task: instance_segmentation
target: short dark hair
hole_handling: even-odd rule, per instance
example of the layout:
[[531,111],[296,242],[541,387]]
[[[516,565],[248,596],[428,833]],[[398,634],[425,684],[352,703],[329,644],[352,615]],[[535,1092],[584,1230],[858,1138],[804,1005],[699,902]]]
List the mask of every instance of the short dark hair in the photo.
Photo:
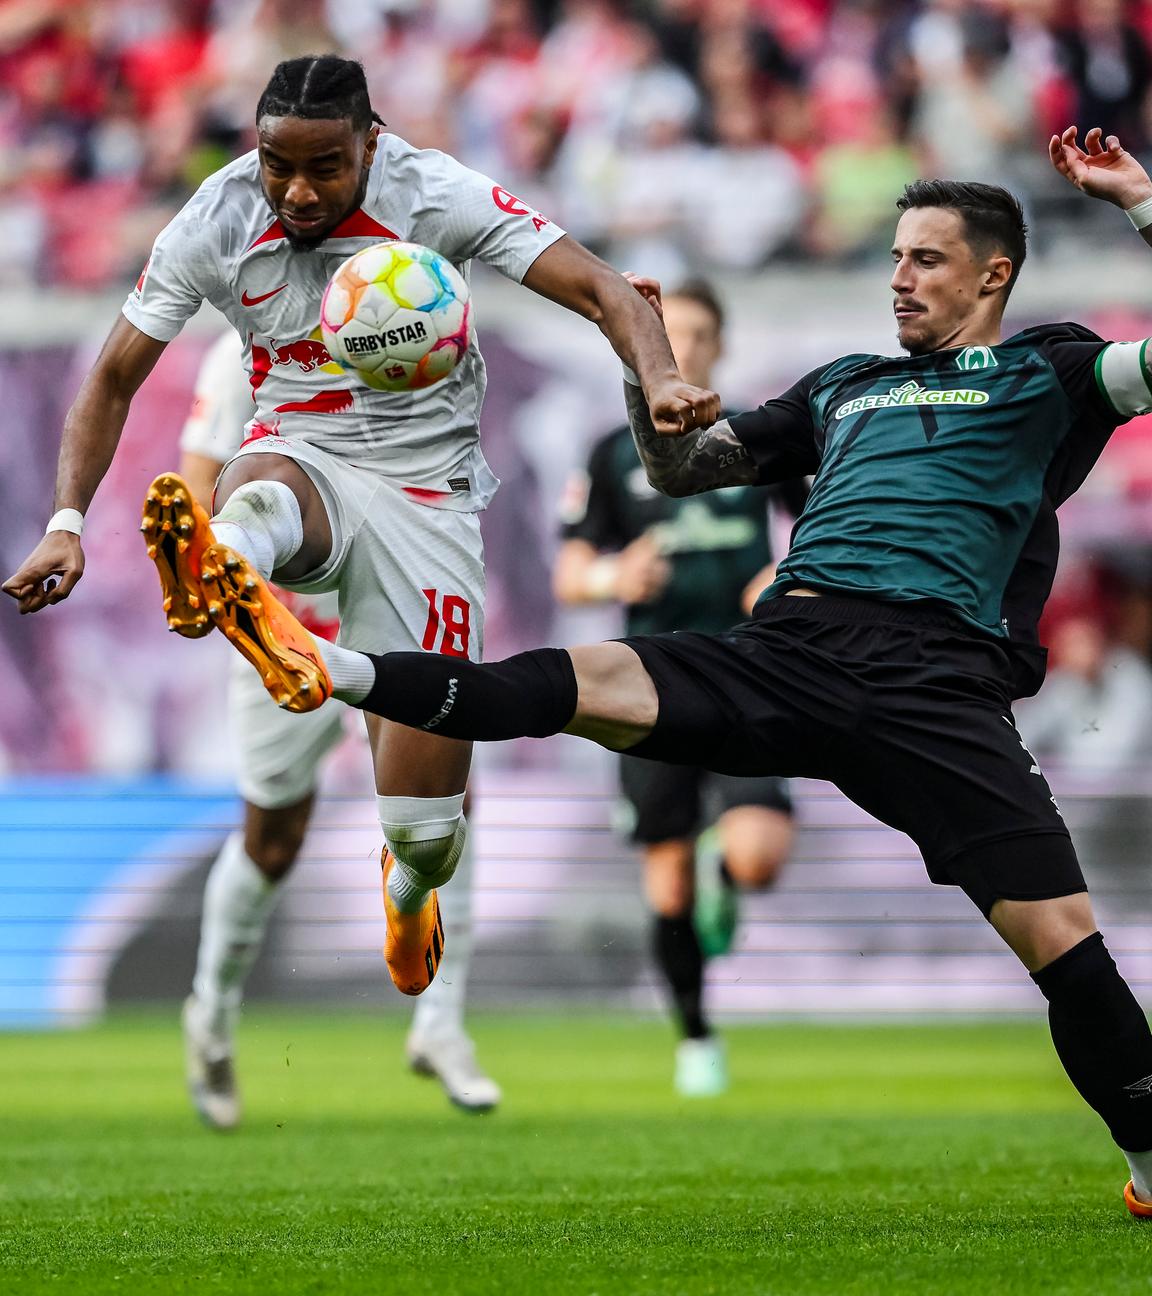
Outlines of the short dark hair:
[[384,124],[371,107],[363,66],[358,61],[327,54],[304,56],[280,62],[276,67],[258,102],[256,113],[257,124],[264,116],[289,116],[312,120],[349,119],[354,130],[367,130],[373,122]]
[[667,299],[676,298],[693,302],[708,311],[714,318],[718,332],[723,330],[725,323],[725,310],[713,285],[703,278],[698,277],[685,280],[664,294]]
[[963,219],[966,238],[973,250],[979,253],[1000,252],[1011,260],[1013,269],[1005,293],[1006,298],[1015,285],[1026,257],[1028,230],[1021,203],[1012,193],[1002,187],[975,182],[934,179],[921,179],[908,184],[895,205],[901,213],[914,208],[938,207],[957,211]]

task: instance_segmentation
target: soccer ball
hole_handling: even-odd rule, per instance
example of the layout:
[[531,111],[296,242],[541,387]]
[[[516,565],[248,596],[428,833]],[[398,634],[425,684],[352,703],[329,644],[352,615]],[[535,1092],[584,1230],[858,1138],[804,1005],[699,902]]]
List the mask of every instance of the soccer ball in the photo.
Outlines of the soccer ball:
[[358,252],[339,266],[324,291],[320,314],[322,338],[333,360],[356,373],[366,385],[379,390],[398,392],[427,388],[450,374],[466,351],[470,340],[470,295],[468,285],[458,271],[441,255],[422,245],[398,241],[381,243]]

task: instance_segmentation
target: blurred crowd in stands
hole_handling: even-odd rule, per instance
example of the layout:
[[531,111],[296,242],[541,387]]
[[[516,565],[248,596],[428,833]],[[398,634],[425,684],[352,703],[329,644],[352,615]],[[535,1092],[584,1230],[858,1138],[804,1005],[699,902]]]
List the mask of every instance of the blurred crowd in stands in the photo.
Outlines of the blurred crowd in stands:
[[1047,174],[1042,145],[1052,130],[1072,121],[1116,131],[1138,153],[1152,139],[1152,5],[1111,0],[354,0],[0,0],[0,286],[40,281],[90,289],[134,277],[158,228],[208,173],[253,144],[253,107],[274,63],[285,57],[337,49],[363,60],[377,108],[394,129],[419,145],[446,148],[540,206],[579,237],[616,260],[671,275],[697,263],[753,269],[779,258],[858,259],[885,246],[895,189],[919,173],[961,175],[1012,184],[1027,196],[1032,211],[1059,220],[1091,220]]

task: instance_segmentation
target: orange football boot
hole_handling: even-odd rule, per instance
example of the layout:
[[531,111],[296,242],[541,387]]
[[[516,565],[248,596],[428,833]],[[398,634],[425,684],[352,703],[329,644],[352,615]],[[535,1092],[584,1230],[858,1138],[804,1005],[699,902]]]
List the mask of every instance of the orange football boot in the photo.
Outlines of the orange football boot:
[[169,630],[189,638],[197,638],[208,634],[213,627],[206,608],[201,585],[201,568],[204,551],[214,542],[208,515],[195,499],[186,482],[177,473],[165,473],[156,478],[148,489],[142,512],[141,531],[144,535],[148,554],[155,564],[160,578],[163,600]]
[[1152,1218],[1152,1205],[1139,1200],[1135,1195],[1133,1181],[1129,1180],[1124,1191],[1124,1199],[1126,1207],[1133,1216],[1140,1218]]
[[297,713],[315,710],[332,694],[332,681],[314,638],[273,594],[268,584],[243,555],[223,544],[211,544],[202,555],[201,580],[209,617],[241,654],[257,669],[268,692],[281,708]]
[[414,914],[401,913],[395,906],[388,892],[388,878],[396,860],[386,845],[381,856],[383,894],[387,925],[384,955],[394,986],[404,994],[419,995],[430,985],[435,976],[444,951],[444,932],[436,892],[432,891],[421,909]]

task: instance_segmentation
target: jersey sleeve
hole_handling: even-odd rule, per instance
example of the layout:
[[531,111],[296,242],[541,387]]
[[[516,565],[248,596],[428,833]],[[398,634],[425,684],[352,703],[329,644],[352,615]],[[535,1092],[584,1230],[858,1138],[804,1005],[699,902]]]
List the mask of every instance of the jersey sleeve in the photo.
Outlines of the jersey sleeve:
[[424,213],[427,233],[424,240],[450,259],[460,261],[477,258],[519,283],[538,256],[567,232],[484,174],[469,169],[447,155],[441,155],[430,189],[431,206]]
[[252,391],[244,366],[241,338],[230,328],[206,352],[197,376],[192,407],[181,432],[179,444],[183,452],[195,454],[224,463],[236,453],[244,439],[244,429],[254,412]]
[[1096,387],[1112,411],[1122,420],[1135,416],[1152,412],[1152,370],[1149,365],[1149,349],[1151,338],[1139,341],[1106,343],[1099,349],[1093,359],[1092,371]]
[[220,256],[218,229],[213,222],[199,219],[194,198],[157,237],[150,257],[121,311],[133,325],[152,338],[164,342],[171,341],[198,310],[219,276]]
[[779,397],[768,401],[757,408],[731,417],[728,423],[757,467],[760,483],[767,485],[810,475],[819,468],[820,454],[810,402],[813,386],[823,373],[825,365],[806,375]]
[[1082,420],[1112,429],[1135,415],[1152,409],[1152,393],[1143,364],[1143,349],[1148,342],[1110,343],[1079,324],[1064,323],[1038,327],[1027,332],[1035,337],[1037,347],[1051,365],[1066,395]]
[[623,548],[628,541],[620,525],[616,503],[615,476],[612,470],[612,452],[614,437],[610,436],[600,441],[593,449],[586,467],[571,475],[565,490],[561,521],[561,537],[565,540],[581,539],[601,551],[614,551]]

